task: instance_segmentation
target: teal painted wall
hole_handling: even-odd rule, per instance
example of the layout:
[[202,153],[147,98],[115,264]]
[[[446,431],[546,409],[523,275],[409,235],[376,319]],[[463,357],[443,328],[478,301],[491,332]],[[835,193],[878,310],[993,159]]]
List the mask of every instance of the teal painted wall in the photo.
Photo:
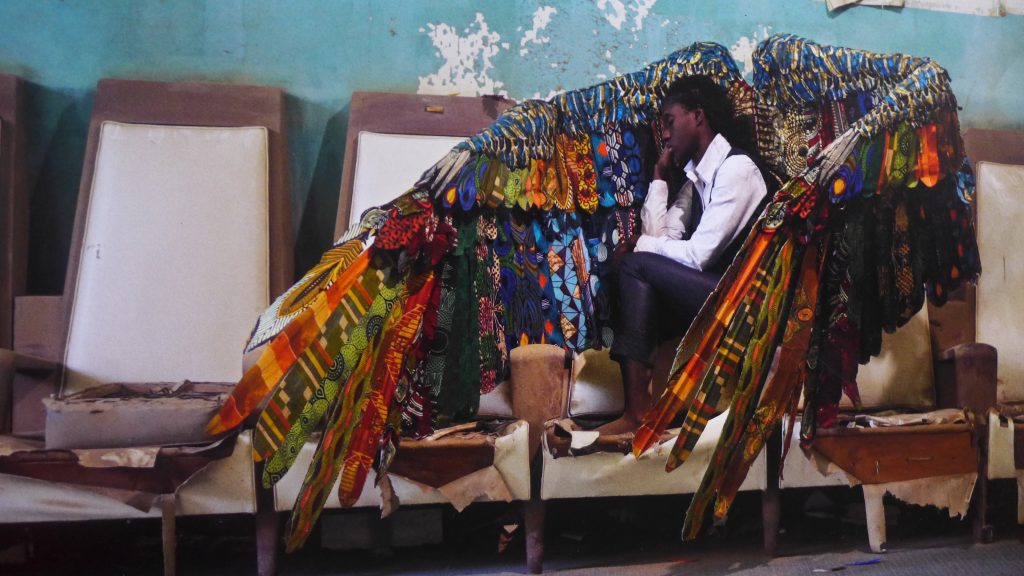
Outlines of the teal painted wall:
[[570,2],[523,0],[377,0],[373,1],[171,0],[6,0],[0,4],[0,71],[22,75],[28,82],[30,184],[33,204],[30,285],[37,293],[58,293],[62,286],[94,85],[103,77],[257,83],[280,86],[288,92],[293,203],[300,272],[331,240],[350,94],[357,90],[475,94],[499,92],[517,99],[549,96],[553,91],[586,86],[638,68],[696,40],[716,41],[731,48],[739,59],[768,34],[787,31],[827,44],[932,57],[949,70],[961,106],[963,127],[1024,129],[1024,16],[987,17],[909,9],[896,10],[861,7],[830,14],[823,3],[812,0],[604,0]]

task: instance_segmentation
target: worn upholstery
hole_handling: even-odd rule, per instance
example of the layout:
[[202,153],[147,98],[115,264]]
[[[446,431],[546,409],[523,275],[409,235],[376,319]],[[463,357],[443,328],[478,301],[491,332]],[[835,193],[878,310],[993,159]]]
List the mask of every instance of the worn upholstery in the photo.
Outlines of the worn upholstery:
[[107,122],[102,127],[66,349],[64,393],[73,393],[102,383],[183,381],[235,382],[241,375],[239,353],[252,327],[252,321],[268,304],[268,138],[266,128],[218,128],[135,125]]
[[[708,465],[727,416],[723,414],[710,420],[691,455],[681,467],[670,473],[665,472],[665,463],[676,437],[659,444],[637,459],[630,453],[599,452],[580,456],[554,458],[549,450],[543,450],[543,476],[541,486],[541,496],[544,500],[567,498],[685,494],[696,492]],[[763,451],[755,461],[741,487],[740,491],[763,490],[765,486],[765,457]]]
[[1020,246],[1024,245],[1024,227],[1020,226],[1024,213],[1020,195],[1024,187],[1024,166],[979,161],[977,167],[978,197],[977,201],[978,223],[977,233],[983,272],[978,282],[977,339],[992,345],[1002,352],[998,358],[997,400],[1001,403],[1024,401],[1024,357],[1012,352],[1020,347],[1024,333],[1024,308],[1020,301],[1021,287],[1024,283],[1024,258],[1020,258]]
[[[525,422],[519,421],[512,424],[505,434],[494,438],[494,464],[443,486],[433,487],[393,473],[389,474],[394,491],[402,505],[450,503],[460,510],[473,501],[501,501],[522,500],[530,498],[529,464],[527,440],[528,428]],[[290,511],[299,493],[305,473],[312,459],[316,443],[306,442],[291,470],[275,485],[275,506],[278,511]],[[366,480],[361,495],[353,507],[381,507],[382,503],[380,490],[376,486],[376,475],[371,471]],[[340,508],[337,479],[325,508]],[[439,461],[433,464],[441,469],[452,464]],[[401,450],[397,458],[403,458]]]
[[[3,512],[1,522],[45,522],[160,517],[159,505],[145,511],[133,507],[118,498],[98,490],[67,484],[0,473],[0,508]],[[190,479],[177,493],[176,503],[178,515],[255,513],[255,493],[251,452],[251,432],[247,431],[238,436],[234,449],[229,457],[213,462]],[[15,439],[0,436],[0,452]],[[38,447],[30,444],[25,447]]]

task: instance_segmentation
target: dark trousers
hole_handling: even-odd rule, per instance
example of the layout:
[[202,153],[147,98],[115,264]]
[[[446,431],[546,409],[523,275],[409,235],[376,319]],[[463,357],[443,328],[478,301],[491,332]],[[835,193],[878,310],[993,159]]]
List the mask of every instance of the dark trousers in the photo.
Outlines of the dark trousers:
[[720,279],[720,274],[695,270],[664,256],[646,252],[635,252],[624,255],[616,267],[616,312],[614,340],[610,355],[617,360],[628,358],[649,366],[653,365],[653,353],[658,344],[683,335]]

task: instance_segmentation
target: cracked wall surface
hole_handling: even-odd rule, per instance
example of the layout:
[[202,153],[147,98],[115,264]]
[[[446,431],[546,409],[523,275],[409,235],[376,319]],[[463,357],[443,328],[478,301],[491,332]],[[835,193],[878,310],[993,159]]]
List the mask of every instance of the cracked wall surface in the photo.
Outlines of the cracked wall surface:
[[752,73],[751,55],[757,43],[772,33],[789,32],[827,43],[883,52],[901,52],[934,58],[949,71],[961,108],[962,126],[1024,130],[1024,16],[993,17],[915,9],[895,10],[859,6],[831,12],[821,0],[721,0],[713,2],[674,2],[669,0],[511,1],[313,0],[290,6],[271,0],[109,0],[102,2],[40,0],[0,3],[0,19],[9,25],[0,39],[0,70],[26,77],[29,108],[29,185],[32,191],[30,288],[36,293],[59,293],[62,288],[89,118],[96,81],[108,77],[270,84],[287,91],[294,226],[299,243],[297,269],[310,267],[331,239],[350,96],[356,90],[465,95],[500,94],[516,99],[544,98],[633,71],[697,40],[715,41],[729,48],[744,74]]

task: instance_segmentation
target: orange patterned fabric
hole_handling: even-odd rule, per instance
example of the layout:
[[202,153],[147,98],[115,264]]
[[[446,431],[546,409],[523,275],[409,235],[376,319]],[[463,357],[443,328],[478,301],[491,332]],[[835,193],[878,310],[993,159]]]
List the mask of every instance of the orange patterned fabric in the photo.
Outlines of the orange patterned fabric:
[[304,311],[267,345],[255,364],[248,369],[218,413],[207,426],[207,433],[211,435],[221,434],[241,424],[280,381],[299,356],[323,330],[323,324],[356,280],[366,270],[370,260],[369,253],[364,251],[349,267],[345,269],[327,291],[321,293],[308,308]]

